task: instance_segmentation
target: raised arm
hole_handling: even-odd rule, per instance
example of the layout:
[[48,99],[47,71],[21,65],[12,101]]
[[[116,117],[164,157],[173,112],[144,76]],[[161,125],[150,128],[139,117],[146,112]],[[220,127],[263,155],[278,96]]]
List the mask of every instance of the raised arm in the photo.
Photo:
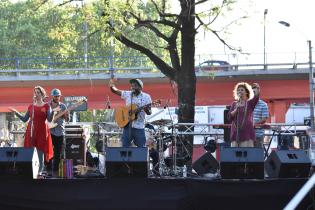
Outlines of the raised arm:
[[122,92],[121,90],[117,89],[114,83],[114,80],[112,79],[110,79],[108,85],[110,88],[111,92],[112,92],[117,95],[121,96]]
[[248,107],[253,110],[254,110],[254,109],[257,104],[259,100],[259,94],[254,94],[254,97],[248,101]]
[[30,116],[30,114],[28,110],[24,116],[15,109],[11,107],[9,107],[9,110],[13,112],[14,112],[14,113],[18,118],[24,122],[27,122]]

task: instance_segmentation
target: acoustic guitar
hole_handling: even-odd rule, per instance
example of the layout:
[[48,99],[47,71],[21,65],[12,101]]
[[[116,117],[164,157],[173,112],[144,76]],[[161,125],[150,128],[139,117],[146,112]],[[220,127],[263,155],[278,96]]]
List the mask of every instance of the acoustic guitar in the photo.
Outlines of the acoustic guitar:
[[161,102],[160,100],[156,100],[151,103],[140,107],[137,107],[137,105],[133,104],[127,106],[119,107],[115,109],[115,120],[118,126],[121,128],[125,127],[129,122],[135,120],[137,117],[137,113],[146,108],[150,106],[156,106],[161,104]]
[[68,108],[64,110],[59,112],[55,112],[54,114],[51,122],[48,122],[48,126],[49,128],[53,128],[57,126],[56,120],[63,116],[66,113],[74,109],[79,106],[85,102],[87,102],[87,98],[83,98],[83,99],[78,101],[72,105]]

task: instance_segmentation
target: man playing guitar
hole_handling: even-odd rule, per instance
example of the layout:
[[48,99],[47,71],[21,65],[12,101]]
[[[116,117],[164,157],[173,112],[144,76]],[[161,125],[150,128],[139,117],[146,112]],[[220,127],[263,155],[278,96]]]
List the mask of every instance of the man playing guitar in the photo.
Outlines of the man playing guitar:
[[[115,94],[121,96],[125,101],[126,106],[130,106],[131,110],[129,110],[129,113],[135,113],[136,116],[134,120],[130,116],[128,117],[129,121],[126,126],[123,127],[123,133],[121,138],[123,147],[130,147],[132,140],[137,147],[145,147],[146,140],[145,133],[145,114],[150,115],[151,113],[151,105],[152,101],[150,95],[142,91],[143,87],[143,82],[139,79],[131,79],[130,81],[131,87],[131,91],[125,91],[117,89],[115,86],[113,79],[110,79],[109,84],[110,90]],[[129,105],[136,105],[136,110],[132,110],[132,106]]]
[[[55,88],[51,91],[52,100],[49,103],[54,115],[53,117],[53,121],[56,121],[56,126],[51,128],[50,129],[52,139],[54,155],[53,158],[53,162],[50,162],[48,166],[49,169],[52,169],[52,175],[56,175],[58,170],[60,161],[62,156],[62,151],[64,146],[65,126],[65,122],[69,121],[69,113],[66,111],[67,109],[66,105],[60,101],[61,96],[61,92],[59,89]],[[62,116],[57,119],[54,120],[55,116],[61,112],[66,112]]]

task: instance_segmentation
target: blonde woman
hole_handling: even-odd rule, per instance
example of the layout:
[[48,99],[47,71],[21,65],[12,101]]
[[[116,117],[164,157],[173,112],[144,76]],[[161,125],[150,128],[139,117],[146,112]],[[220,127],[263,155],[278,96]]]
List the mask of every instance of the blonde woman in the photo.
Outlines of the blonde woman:
[[15,113],[18,118],[24,122],[28,122],[27,128],[24,137],[24,147],[36,147],[38,154],[40,164],[39,167],[39,175],[43,172],[45,164],[45,160],[47,162],[52,158],[53,154],[52,141],[49,128],[48,127],[47,121],[51,116],[51,110],[49,105],[44,101],[46,97],[46,91],[40,86],[35,86],[33,92],[34,90],[33,97],[33,103],[29,105],[27,111],[24,116],[15,109],[10,107],[8,109]]

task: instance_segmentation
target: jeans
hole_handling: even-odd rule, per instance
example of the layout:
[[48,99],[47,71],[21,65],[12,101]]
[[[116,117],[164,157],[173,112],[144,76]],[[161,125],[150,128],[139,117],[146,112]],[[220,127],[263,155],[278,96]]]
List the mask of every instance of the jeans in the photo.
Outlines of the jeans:
[[[132,140],[136,146],[139,147],[145,147],[146,138],[145,135],[145,131],[144,129],[130,128],[131,124],[128,124],[128,125],[124,127],[122,136],[121,141],[122,139],[122,146],[125,147],[130,147],[131,145]],[[131,132],[129,136],[129,128]]]
[[37,149],[37,152],[39,160],[39,175],[41,175],[44,170],[45,167],[44,154],[41,150]]

